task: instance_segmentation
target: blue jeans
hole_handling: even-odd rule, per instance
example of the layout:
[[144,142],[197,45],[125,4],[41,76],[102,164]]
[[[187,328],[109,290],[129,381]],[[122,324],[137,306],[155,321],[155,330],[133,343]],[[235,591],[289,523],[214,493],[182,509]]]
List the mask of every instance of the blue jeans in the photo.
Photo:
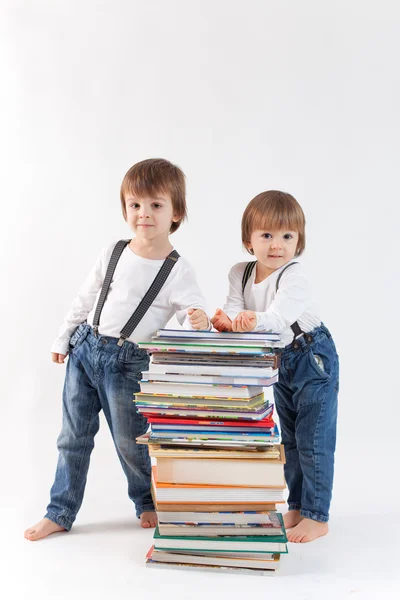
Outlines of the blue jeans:
[[151,477],[151,465],[147,446],[136,444],[135,438],[148,430],[147,420],[137,410],[133,399],[134,393],[140,391],[138,381],[141,377],[141,372],[148,369],[149,355],[132,343],[126,341],[122,347],[117,346],[117,338],[95,335],[91,327],[85,323],[80,325],[71,337],[63,396],[63,417],[62,428],[58,441],[59,456],[55,478],[50,494],[51,498],[47,510],[46,517],[68,530],[71,528],[82,503],[94,438],[99,428],[99,412],[103,410],[111,432],[118,456],[128,481],[128,495],[135,504],[137,517],[144,511],[154,510],[150,489]]
[[329,520],[329,510],[332,492],[334,468],[334,455],[336,443],[337,401],[339,382],[339,360],[333,340],[327,328],[323,324],[309,333],[299,338],[282,351],[279,382],[273,386],[275,402],[280,421],[282,440],[286,453],[285,476],[289,491],[288,504],[290,510],[299,510],[301,516],[325,523]]

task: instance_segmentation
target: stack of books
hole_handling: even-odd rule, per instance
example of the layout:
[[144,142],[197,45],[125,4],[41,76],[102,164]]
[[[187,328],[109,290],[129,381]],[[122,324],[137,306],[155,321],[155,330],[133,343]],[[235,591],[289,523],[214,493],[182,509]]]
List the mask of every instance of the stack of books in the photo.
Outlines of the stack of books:
[[277,382],[281,343],[277,334],[160,330],[151,342],[139,343],[140,347],[152,354],[151,370],[143,373],[141,392],[135,395],[137,410],[146,416],[151,426],[151,431],[136,439],[138,443],[148,444],[150,454],[158,464],[152,467],[152,492],[159,523],[154,535],[154,543],[147,556],[147,566],[248,572],[265,574],[278,568],[281,554],[287,552],[287,539],[281,514],[276,511],[276,504],[282,503],[285,486],[283,468],[285,457],[278,430],[273,418],[273,406],[265,397],[263,389]]

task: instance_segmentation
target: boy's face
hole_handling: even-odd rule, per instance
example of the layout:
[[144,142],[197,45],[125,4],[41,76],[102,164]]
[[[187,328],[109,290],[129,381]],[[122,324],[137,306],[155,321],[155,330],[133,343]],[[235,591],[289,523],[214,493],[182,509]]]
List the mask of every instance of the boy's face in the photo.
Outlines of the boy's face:
[[246,246],[254,251],[254,254],[259,262],[271,272],[271,273],[293,259],[296,253],[297,246],[299,237],[298,232],[285,230],[274,231],[266,230],[255,230],[252,234],[249,242]]
[[125,199],[127,222],[138,238],[150,241],[168,239],[170,229],[172,222],[178,221],[179,217],[174,215],[173,207],[171,197],[169,193],[164,192],[159,194],[156,198],[144,197],[138,197],[131,195],[127,195]]

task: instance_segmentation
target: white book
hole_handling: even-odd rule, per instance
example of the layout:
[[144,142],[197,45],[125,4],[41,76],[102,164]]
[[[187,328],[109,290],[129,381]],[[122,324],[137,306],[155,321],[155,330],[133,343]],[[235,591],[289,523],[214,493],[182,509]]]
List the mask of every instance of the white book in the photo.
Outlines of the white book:
[[171,329],[161,329],[157,331],[156,337],[163,338],[185,338],[196,339],[200,338],[216,340],[233,340],[238,341],[249,340],[274,341],[280,339],[280,334],[272,332],[222,332],[214,331],[196,330],[198,331],[179,329],[181,330]]
[[241,376],[220,376],[197,374],[185,374],[163,373],[156,371],[143,371],[142,376],[142,381],[157,381],[174,382],[196,384],[205,384],[205,383],[221,385],[235,385],[258,386],[268,387],[278,382],[278,373],[271,377],[246,377],[245,375]]
[[194,374],[220,376],[235,376],[258,377],[264,378],[273,377],[278,374],[279,370],[268,367],[237,366],[235,367],[208,365],[207,364],[201,365],[169,364],[151,363],[151,371],[155,373],[174,374]]
[[152,394],[176,394],[180,396],[184,395],[195,396],[201,396],[206,397],[208,396],[226,398],[251,398],[260,394],[263,392],[262,387],[254,386],[241,386],[206,384],[192,384],[172,382],[158,382],[140,381],[141,392]]
[[247,511],[235,512],[197,512],[157,511],[157,515],[159,523],[178,523],[182,522],[219,524],[224,523],[233,523],[237,525],[256,524],[263,524],[280,526],[280,523],[276,516],[276,511],[263,511],[251,512]]

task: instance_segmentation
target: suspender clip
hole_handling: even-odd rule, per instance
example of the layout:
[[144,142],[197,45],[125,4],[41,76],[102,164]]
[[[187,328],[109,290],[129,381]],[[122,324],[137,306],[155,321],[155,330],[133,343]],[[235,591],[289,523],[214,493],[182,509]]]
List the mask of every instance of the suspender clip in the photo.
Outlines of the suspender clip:
[[98,327],[96,326],[94,327],[93,328],[93,332],[96,338],[98,335]]
[[121,347],[121,345],[122,347],[125,341],[125,338],[124,337],[120,337],[117,343],[117,346]]

